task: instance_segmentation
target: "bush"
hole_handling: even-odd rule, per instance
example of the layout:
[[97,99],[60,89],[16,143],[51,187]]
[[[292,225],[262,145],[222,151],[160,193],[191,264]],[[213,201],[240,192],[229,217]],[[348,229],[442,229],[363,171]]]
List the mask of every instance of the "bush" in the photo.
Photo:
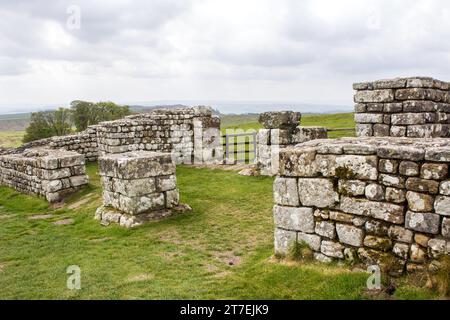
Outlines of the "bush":
[[71,132],[71,120],[70,110],[62,108],[57,109],[59,110],[53,111],[36,112],[31,114],[30,123],[26,129],[25,135],[22,142],[29,142],[37,140],[54,136],[60,136],[68,134]]

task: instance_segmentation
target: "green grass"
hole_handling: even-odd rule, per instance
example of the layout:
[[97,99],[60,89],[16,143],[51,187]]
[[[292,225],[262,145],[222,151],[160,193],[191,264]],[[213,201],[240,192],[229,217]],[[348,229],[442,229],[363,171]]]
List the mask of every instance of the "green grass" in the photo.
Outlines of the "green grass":
[[[93,219],[95,209],[101,204],[99,180],[96,164],[89,164],[87,168],[91,179],[90,185],[70,198],[64,208],[54,209],[41,199],[21,194],[7,187],[0,187],[0,299],[177,299],[231,299],[235,298],[252,299],[363,299],[367,274],[347,271],[345,267],[320,265],[315,263],[280,263],[273,258],[272,185],[273,180],[269,177],[245,177],[231,171],[204,169],[181,166],[176,169],[182,201],[194,207],[192,212],[130,230],[114,225],[105,228]],[[73,291],[66,288],[66,268],[70,265],[78,265],[81,269],[81,290]],[[399,298],[433,297],[424,289],[405,285],[399,289]],[[75,224],[58,226],[51,223],[64,218],[74,218]],[[54,217],[44,220],[28,220],[31,215],[52,213]],[[84,199],[90,199],[88,203],[74,209],[68,208]]]
[[22,143],[22,139],[24,135],[25,131],[0,131],[0,147],[11,148],[20,146]]

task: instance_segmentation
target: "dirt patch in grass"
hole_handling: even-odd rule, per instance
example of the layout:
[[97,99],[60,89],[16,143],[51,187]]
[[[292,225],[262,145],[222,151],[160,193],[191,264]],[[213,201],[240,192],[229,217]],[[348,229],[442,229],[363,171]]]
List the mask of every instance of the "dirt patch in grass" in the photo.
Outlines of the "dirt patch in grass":
[[45,214],[41,215],[33,215],[27,218],[29,220],[40,220],[53,218],[55,216],[52,214]]
[[145,274],[141,274],[130,276],[127,278],[127,282],[137,282],[146,281],[154,279],[155,276],[153,274],[143,273]]
[[82,207],[90,202],[95,200],[95,198],[93,194],[90,195],[73,203],[68,206],[68,209],[73,210],[78,209],[81,207]]
[[12,218],[16,216],[15,214],[0,214],[0,220]]
[[4,263],[0,262],[0,272],[3,272],[5,269],[7,265],[7,263]]
[[74,223],[75,221],[74,219],[68,218],[69,219],[64,219],[53,222],[54,225],[69,225]]

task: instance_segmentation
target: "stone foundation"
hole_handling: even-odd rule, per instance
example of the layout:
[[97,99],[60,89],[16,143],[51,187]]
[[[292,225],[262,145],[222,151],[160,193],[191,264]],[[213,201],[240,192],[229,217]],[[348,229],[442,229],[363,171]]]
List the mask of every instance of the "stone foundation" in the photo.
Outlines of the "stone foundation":
[[260,115],[259,120],[263,128],[258,131],[257,136],[257,143],[256,162],[260,174],[272,176],[277,174],[279,165],[279,160],[278,156],[281,148],[316,139],[322,139],[327,138],[327,132],[325,127],[305,127],[299,126],[301,115],[299,112],[285,111],[280,112],[265,112]]
[[13,188],[21,192],[45,197],[48,202],[55,202],[59,201],[88,183],[88,177],[85,173],[85,157],[75,152],[42,148],[24,150],[22,153],[4,155],[0,156],[0,183]]
[[421,138],[438,137],[450,137],[450,83],[428,78],[419,78],[400,78],[389,80],[382,80],[371,82],[357,83],[352,86],[356,92],[354,98],[355,104],[355,116],[357,136],[387,136]]
[[172,160],[170,153],[142,151],[137,151],[125,153],[105,155],[99,158],[99,170],[103,191],[103,206],[96,211],[96,218],[104,224],[114,222],[126,227],[132,227],[140,225],[148,221],[164,218],[184,210],[184,207],[179,205],[179,193],[176,182],[175,164]]
[[322,261],[330,261],[335,259],[360,260],[368,264],[382,264],[394,261],[397,273],[416,268],[443,254],[450,254],[450,180],[449,176],[450,152],[450,141],[446,139],[374,138],[344,138],[333,140],[314,140],[283,149],[280,154],[280,170],[274,184],[275,253],[286,255],[294,242],[306,242],[314,252],[315,259]]

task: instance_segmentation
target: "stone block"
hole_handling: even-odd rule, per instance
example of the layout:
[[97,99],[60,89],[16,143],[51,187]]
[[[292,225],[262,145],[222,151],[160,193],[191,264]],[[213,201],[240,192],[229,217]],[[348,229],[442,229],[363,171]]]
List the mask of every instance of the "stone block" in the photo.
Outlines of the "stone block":
[[399,205],[383,202],[377,202],[364,199],[353,198],[347,197],[342,197],[341,200],[340,209],[346,213],[366,216],[378,219],[396,224],[401,224],[404,222],[403,207]]
[[289,251],[294,244],[297,240],[297,232],[293,231],[283,230],[284,229],[275,228],[274,236],[274,240],[275,254],[284,256],[289,254]]
[[441,215],[446,216],[450,216],[450,197],[446,196],[437,196],[435,201],[434,204],[435,212]]
[[351,179],[372,180],[376,180],[378,176],[378,162],[376,156],[354,155],[322,155],[320,154],[316,156],[316,160],[319,171],[326,177],[335,176],[340,179]]
[[430,234],[438,234],[439,230],[440,218],[438,214],[430,213],[425,213],[408,211],[406,214],[406,222],[405,224],[406,228],[413,230]]
[[358,247],[362,245],[364,236],[364,232],[362,229],[352,226],[344,224],[336,224],[336,229],[339,240],[342,243]]
[[413,232],[400,226],[390,226],[389,230],[388,231],[388,235],[392,240],[397,241],[408,243],[412,243],[413,237]]
[[334,190],[334,186],[332,181],[328,179],[318,178],[300,178],[298,181],[298,188],[300,201],[302,205],[307,206],[313,206],[321,208],[329,207],[333,207],[339,200],[339,194]]
[[406,182],[406,189],[409,190],[413,191],[429,193],[433,194],[437,194],[439,189],[439,182],[436,181],[417,178],[408,178]]
[[344,246],[337,242],[323,240],[321,244],[321,253],[329,257],[338,258],[343,259],[344,257],[343,252]]
[[446,164],[428,163],[424,163],[421,168],[420,177],[424,179],[428,179],[441,180],[446,178],[448,174],[448,165]]
[[273,112],[265,112],[260,114],[259,118],[259,122],[264,128],[269,129],[282,129],[295,127],[299,125],[301,117],[301,115],[299,112],[287,111],[277,111]]
[[434,197],[430,195],[422,193],[412,192],[414,191],[408,191],[406,194],[406,198],[408,202],[409,209],[413,211],[420,212],[428,212],[433,211],[433,209]]
[[315,233],[319,235],[327,238],[334,239],[335,237],[335,228],[334,223],[326,221],[319,221],[321,222],[316,222],[315,229]]
[[275,205],[273,210],[274,218],[274,222],[276,227],[288,230],[299,231],[309,233],[313,233],[315,226],[313,212],[313,208],[297,207],[288,207]]
[[297,179],[293,178],[287,178],[277,177],[274,182],[273,188],[274,200],[276,204],[287,206],[300,206],[299,197],[297,183]]
[[297,241],[306,243],[312,250],[316,251],[320,251],[321,241],[321,240],[320,236],[313,234],[308,234],[300,232],[298,232],[297,237]]
[[394,91],[391,89],[385,89],[381,90],[373,90],[357,91],[354,97],[354,101],[357,103],[372,103],[389,102],[393,102],[394,100]]
[[399,166],[399,172],[401,175],[410,176],[418,176],[419,174],[419,166],[417,163],[410,161],[402,161]]

